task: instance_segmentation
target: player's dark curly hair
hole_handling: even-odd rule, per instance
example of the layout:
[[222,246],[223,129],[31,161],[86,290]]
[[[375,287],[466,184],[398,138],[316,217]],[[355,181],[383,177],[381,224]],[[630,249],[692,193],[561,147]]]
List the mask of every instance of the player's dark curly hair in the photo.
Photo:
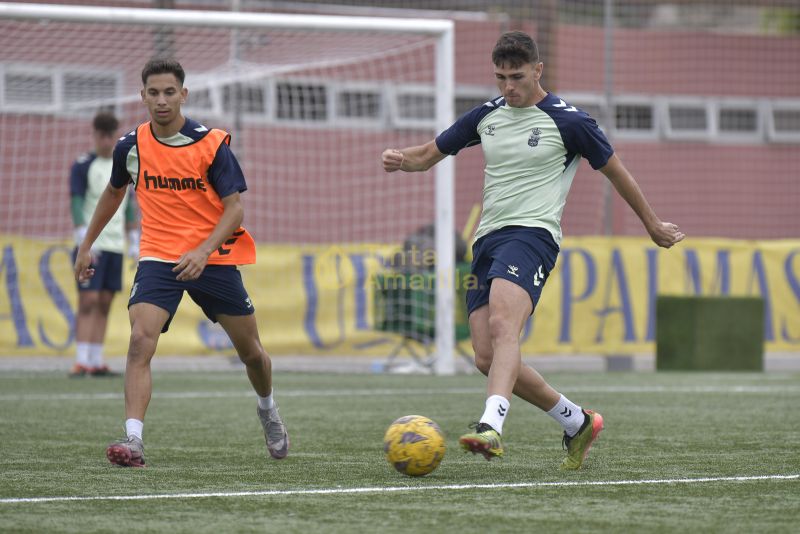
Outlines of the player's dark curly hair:
[[119,128],[119,122],[112,112],[108,111],[99,111],[95,116],[93,120],[93,126],[94,130],[100,132],[108,134],[112,134]]
[[146,85],[148,77],[152,75],[163,74],[172,74],[175,76],[182,86],[185,79],[185,73],[183,68],[177,60],[170,58],[151,58],[145,65],[141,73],[143,85]]
[[510,31],[502,34],[497,41],[492,53],[492,61],[496,66],[500,66],[504,65],[511,68],[518,68],[527,63],[535,64],[539,62],[539,57],[538,48],[535,42],[530,36],[523,32],[519,31]]

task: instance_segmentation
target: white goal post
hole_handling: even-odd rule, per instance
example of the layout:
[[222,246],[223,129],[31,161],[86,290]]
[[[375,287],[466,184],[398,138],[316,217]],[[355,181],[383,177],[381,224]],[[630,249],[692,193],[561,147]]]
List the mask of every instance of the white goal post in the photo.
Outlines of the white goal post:
[[[40,22],[118,25],[181,27],[212,29],[250,30],[255,29],[310,30],[318,32],[354,32],[363,31],[422,35],[435,40],[434,66],[435,124],[433,134],[438,133],[450,125],[454,118],[454,24],[448,20],[326,16],[209,11],[148,9],[12,3],[0,3],[0,22],[19,21],[23,23]],[[454,321],[455,294],[454,271],[454,166],[452,158],[446,158],[435,168],[435,197],[436,283],[435,374],[449,375],[454,373],[455,330]],[[133,101],[138,96],[126,88],[126,95]],[[20,54],[16,62],[25,62],[24,55]],[[372,157],[379,159],[381,153],[375,153]]]

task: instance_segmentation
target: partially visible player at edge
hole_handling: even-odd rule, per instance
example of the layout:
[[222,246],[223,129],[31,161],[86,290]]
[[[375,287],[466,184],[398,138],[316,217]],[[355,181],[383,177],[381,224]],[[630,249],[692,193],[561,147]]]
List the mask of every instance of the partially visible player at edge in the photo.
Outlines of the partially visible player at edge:
[[271,361],[261,345],[253,308],[236,265],[255,263],[255,245],[251,236],[241,225],[244,213],[239,194],[247,189],[241,169],[229,146],[230,136],[222,130],[210,129],[182,115],[181,108],[188,95],[183,67],[173,59],[154,59],[147,62],[142,72],[142,99],[152,119],[120,139],[114,150],[111,180],[102,195],[78,252],[74,268],[76,278],[81,282],[92,277],[90,247],[121,202],[128,182],[134,183],[142,217],[140,259],[128,305],[131,329],[125,376],[126,437],[108,446],[107,457],[113,464],[143,468],[145,464],[142,437],[143,423],[152,390],[150,365],[160,334],[167,330],[185,290],[209,318],[220,324],[231,339],[257,395],[257,412],[262,425],[269,454],[278,460],[288,454],[289,438],[273,397]]
[[[135,205],[128,194],[123,199],[122,204],[92,246],[93,267],[96,275],[90,279],[78,284],[78,309],[75,322],[76,340],[76,360],[69,374],[72,377],[94,376],[99,377],[118,376],[104,363],[103,348],[110,309],[115,294],[122,289],[123,255],[126,249],[125,234],[127,229],[128,244],[127,252],[130,257],[138,257],[139,233]],[[76,248],[73,253],[73,259],[86,233],[87,225],[102,192],[108,183],[112,167],[112,155],[119,125],[117,118],[111,112],[101,111],[96,114],[92,121],[94,150],[83,154],[73,163],[70,173],[70,200]]]
[[477,277],[478,288],[467,291],[467,305],[476,367],[489,378],[484,412],[472,431],[459,439],[462,448],[490,459],[504,454],[501,436],[512,393],[546,412],[564,428],[563,444],[568,452],[560,467],[579,470],[604,424],[601,414],[580,407],[552,388],[535,369],[522,364],[519,339],[524,323],[533,312],[556,259],[562,235],[560,222],[564,204],[581,156],[606,176],[640,219],[656,245],[668,248],[685,238],[676,225],[659,219],[593,119],[540,86],[543,68],[535,41],[525,33],[514,31],[502,34],[492,51],[494,73],[501,96],[469,111],[435,139],[423,145],[401,149],[386,149],[381,156],[385,171],[425,171],[449,155],[454,155],[467,146],[482,144],[485,160],[485,179],[482,214],[473,249],[472,273]]

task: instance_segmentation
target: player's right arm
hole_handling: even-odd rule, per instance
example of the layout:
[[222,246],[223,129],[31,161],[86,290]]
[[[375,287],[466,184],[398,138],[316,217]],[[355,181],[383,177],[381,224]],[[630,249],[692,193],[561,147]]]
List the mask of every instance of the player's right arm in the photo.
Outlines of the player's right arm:
[[382,161],[385,172],[393,172],[399,170],[409,172],[426,171],[446,157],[437,147],[435,140],[432,140],[424,145],[406,148],[401,150],[395,149],[386,149],[382,155]]
[[382,154],[382,162],[385,172],[393,172],[399,170],[409,172],[426,171],[449,155],[455,155],[463,148],[480,143],[477,127],[481,119],[488,113],[496,108],[496,104],[490,101],[469,111],[460,117],[446,130],[434,139],[423,145],[406,148],[401,150],[392,148],[384,150]]

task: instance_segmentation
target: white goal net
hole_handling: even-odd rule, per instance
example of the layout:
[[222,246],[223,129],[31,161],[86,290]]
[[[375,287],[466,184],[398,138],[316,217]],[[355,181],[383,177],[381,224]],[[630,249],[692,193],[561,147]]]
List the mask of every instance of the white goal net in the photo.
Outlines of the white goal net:
[[[447,161],[434,172],[385,174],[379,156],[388,147],[398,148],[425,143],[453,121],[452,23],[448,21],[290,15],[9,4],[0,4],[0,170],[0,237],[3,241],[0,310],[0,352],[70,352],[75,292],[70,273],[71,234],[69,168],[78,155],[92,149],[91,119],[99,109],[112,110],[121,121],[120,136],[148,119],[139,96],[142,65],[153,56],[176,57],[186,70],[189,95],[183,115],[232,133],[232,147],[243,168],[249,189],[243,197],[246,226],[259,243],[259,264],[245,270],[245,282],[255,301],[266,347],[273,353],[323,352],[388,354],[401,332],[375,322],[386,310],[375,310],[376,275],[396,265],[402,245],[436,227],[435,263],[422,266],[445,280],[452,280],[454,242],[452,168]],[[439,356],[437,370],[452,372],[454,284],[435,284],[438,313],[423,314],[439,340],[423,339]],[[174,323],[185,335],[166,336],[159,351],[201,353],[226,344],[204,320],[181,307],[187,323]],[[124,348],[126,317],[114,315],[106,343]],[[117,300],[124,314],[124,295]]]

